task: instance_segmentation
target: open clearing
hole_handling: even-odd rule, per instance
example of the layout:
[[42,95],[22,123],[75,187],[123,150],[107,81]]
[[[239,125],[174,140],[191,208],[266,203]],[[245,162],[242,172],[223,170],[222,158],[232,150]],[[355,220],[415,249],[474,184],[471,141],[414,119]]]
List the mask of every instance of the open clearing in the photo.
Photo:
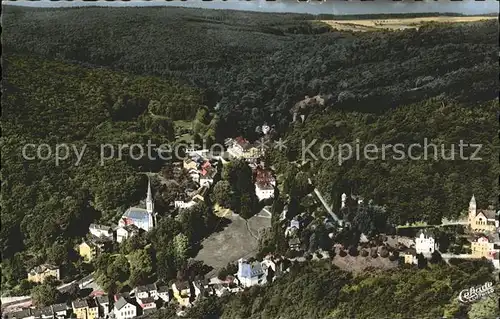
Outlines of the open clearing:
[[353,257],[349,255],[342,257],[336,255],[333,259],[332,263],[341,269],[344,270],[356,273],[362,272],[369,268],[382,269],[392,269],[398,267],[398,261],[391,261],[387,258],[377,257],[377,258],[357,256]]
[[213,267],[213,270],[206,277],[216,276],[218,271],[229,263],[237,261],[240,258],[249,258],[255,255],[257,251],[259,234],[263,229],[270,227],[271,224],[270,213],[268,217],[265,213],[261,212],[247,221],[235,214],[230,214],[226,217],[230,223],[222,230],[211,235],[202,242],[202,248],[194,259],[203,261],[207,265]]
[[442,16],[438,16],[434,17],[409,18],[399,19],[371,19],[349,20],[320,20],[320,21],[329,25],[333,28],[344,31],[352,31],[363,32],[381,30],[391,30],[416,29],[425,24],[430,22],[443,23],[458,23],[475,22],[485,20],[497,19],[497,17],[491,16],[454,17]]

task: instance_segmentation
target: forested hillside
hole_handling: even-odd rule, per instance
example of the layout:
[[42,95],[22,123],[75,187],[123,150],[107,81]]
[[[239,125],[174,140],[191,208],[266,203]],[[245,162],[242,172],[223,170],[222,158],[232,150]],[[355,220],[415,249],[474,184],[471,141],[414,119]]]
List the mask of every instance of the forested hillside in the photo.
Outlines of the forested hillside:
[[291,117],[288,111],[300,99],[318,94],[328,95],[327,108],[377,112],[440,95],[468,103],[495,98],[497,94],[497,21],[464,25],[432,25],[416,30],[356,34],[329,32],[320,26],[317,35],[295,33],[314,33],[311,26],[318,25],[305,22],[313,16],[290,14],[273,14],[157,7],[153,8],[103,8],[39,9],[7,8],[4,18],[4,51],[9,52],[29,52],[40,55],[117,68],[141,74],[173,75],[206,90],[207,102],[213,107],[218,101],[224,135],[240,133],[253,134],[255,126],[265,121],[286,128]]
[[[146,179],[140,172],[158,171],[163,162],[112,160],[100,167],[98,145],[102,143],[146,143],[149,138],[157,144],[175,139],[172,121],[193,119],[200,106],[205,105],[217,116],[215,137],[219,140],[241,134],[251,139],[258,137],[255,127],[265,122],[276,127],[277,133],[288,141],[286,152],[270,154],[269,161],[288,182],[286,189],[297,189],[309,175],[329,200],[336,201],[342,192],[353,192],[386,206],[390,223],[398,224],[413,220],[439,221],[441,217],[457,218],[474,192],[481,208],[496,201],[498,164],[492,148],[497,145],[494,114],[498,101],[498,23],[494,21],[455,25],[432,24],[419,29],[396,32],[350,33],[334,31],[304,15],[234,12],[173,8],[102,8],[38,9],[7,6],[3,8],[2,153],[2,224],[1,234],[4,278],[14,283],[25,274],[13,271],[62,256],[68,260],[74,238],[83,236],[92,220],[112,221],[129,205],[136,203],[144,197]],[[363,144],[422,143],[425,137],[434,143],[458,143],[461,139],[468,143],[483,144],[479,161],[366,161],[348,161],[339,166],[337,161],[315,161],[300,175],[288,162],[300,160],[301,139],[335,143],[351,143],[357,139]],[[45,161],[26,161],[21,158],[21,148],[25,143],[72,144],[79,148],[88,145],[82,161],[75,167],[76,155],[57,166],[52,158]],[[296,102],[320,94],[325,104],[298,109]],[[305,116],[305,121],[291,122],[295,111]],[[300,202],[289,209],[301,210]]]
[[[497,303],[498,293],[470,306],[459,303],[457,297],[460,290],[492,280],[489,266],[481,261],[476,262],[462,261],[450,266],[435,264],[426,269],[400,269],[388,271],[377,271],[354,276],[339,269],[327,262],[316,262],[293,266],[291,272],[269,285],[262,287],[256,286],[240,294],[204,300],[188,311],[187,317],[191,319],[203,319],[278,318],[284,319],[301,318],[334,319],[355,318],[365,319],[380,318],[416,319],[453,318],[494,318],[498,313]],[[148,316],[148,319],[173,318],[176,316],[167,310]]]
[[[201,96],[197,90],[175,82],[149,77],[139,77],[102,69],[91,69],[65,63],[48,61],[34,57],[10,56],[3,59],[2,132],[2,218],[1,241],[3,261],[8,261],[17,252],[24,251],[23,257],[33,266],[50,258],[68,261],[73,241],[85,235],[91,222],[98,219],[115,222],[128,206],[135,204],[145,196],[147,178],[139,173],[158,170],[162,163],[145,160],[131,160],[128,149],[124,150],[121,161],[115,149],[115,156],[101,165],[100,145],[111,144],[117,149],[118,144],[136,143],[146,147],[148,139],[157,145],[173,141],[173,123],[167,118],[157,118],[146,112],[150,101],[168,99],[169,112],[177,113],[184,119],[191,119],[201,103]],[[35,145],[26,152],[29,157],[36,157],[36,146],[45,143],[51,147],[52,155],[45,160],[28,160],[22,158],[22,147],[28,143]],[[54,152],[57,144],[67,144],[70,151],[67,158],[56,164]],[[48,150],[44,147],[40,155],[45,158]],[[78,160],[75,149],[83,154]],[[13,265],[21,270],[23,266]]]
[[[469,198],[474,194],[483,208],[496,203],[498,183],[495,177],[499,167],[494,146],[499,144],[495,133],[497,124],[494,114],[498,108],[498,100],[477,104],[457,103],[439,99],[430,99],[375,115],[357,112],[345,112],[337,110],[312,113],[304,123],[296,123],[286,136],[287,148],[284,152],[273,152],[270,161],[276,164],[279,172],[284,174],[286,180],[293,180],[292,185],[286,185],[290,189],[301,182],[296,169],[290,161],[306,159],[310,163],[303,168],[322,191],[325,197],[336,207],[340,207],[340,197],[343,192],[363,195],[389,208],[387,212],[389,222],[396,225],[414,221],[423,221],[440,224],[442,218],[456,219],[467,210]],[[383,145],[394,145],[400,142],[406,148],[412,144],[424,145],[425,140],[436,147],[412,149],[413,160],[407,155],[403,159],[390,148],[386,150],[384,160],[381,151]],[[459,142],[482,144],[476,156],[482,160],[460,159]],[[339,147],[342,143],[352,145],[352,158],[339,164]],[[365,156],[362,151],[367,144],[377,145],[378,153]],[[327,157],[322,159],[319,155],[324,144],[334,145],[333,154],[328,147],[324,153]],[[466,147],[463,152],[464,158],[472,157],[475,147]],[[310,149],[313,156],[302,149],[317,140]],[[356,144],[360,149],[360,158],[356,159]],[[304,208],[290,206],[293,211],[300,211]],[[453,148],[454,160],[450,157]]]

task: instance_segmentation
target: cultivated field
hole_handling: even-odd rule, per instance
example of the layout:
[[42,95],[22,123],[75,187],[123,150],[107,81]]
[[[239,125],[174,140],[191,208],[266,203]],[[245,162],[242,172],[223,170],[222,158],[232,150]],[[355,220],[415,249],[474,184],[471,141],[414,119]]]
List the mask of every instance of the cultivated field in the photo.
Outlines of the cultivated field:
[[434,17],[409,18],[399,19],[372,19],[350,20],[321,20],[321,22],[325,23],[336,29],[341,30],[363,32],[381,30],[392,30],[417,29],[424,24],[432,22],[441,23],[460,23],[475,22],[483,20],[497,19],[497,17],[491,16],[456,17],[438,16]]

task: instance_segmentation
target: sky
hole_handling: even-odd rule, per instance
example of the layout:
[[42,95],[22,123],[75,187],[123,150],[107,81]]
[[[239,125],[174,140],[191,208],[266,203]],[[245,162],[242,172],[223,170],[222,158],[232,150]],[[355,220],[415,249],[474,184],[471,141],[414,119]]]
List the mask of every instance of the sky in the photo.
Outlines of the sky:
[[442,0],[426,0],[422,1],[410,0],[397,1],[393,0],[375,0],[371,1],[349,0],[326,0],[322,2],[317,0],[311,0],[307,3],[294,0],[278,0],[274,1],[258,0],[247,1],[243,0],[230,0],[226,1],[216,0],[211,1],[193,0],[180,1],[182,0],[168,1],[155,0],[147,1],[98,1],[94,2],[74,1],[52,1],[48,0],[30,1],[26,0],[14,1],[6,1],[2,0],[2,4],[10,4],[39,7],[52,7],[101,6],[177,6],[202,8],[242,10],[268,12],[291,12],[317,14],[324,13],[341,15],[346,14],[395,13],[440,12],[449,12],[467,14],[499,13],[499,0],[464,0],[460,1]]

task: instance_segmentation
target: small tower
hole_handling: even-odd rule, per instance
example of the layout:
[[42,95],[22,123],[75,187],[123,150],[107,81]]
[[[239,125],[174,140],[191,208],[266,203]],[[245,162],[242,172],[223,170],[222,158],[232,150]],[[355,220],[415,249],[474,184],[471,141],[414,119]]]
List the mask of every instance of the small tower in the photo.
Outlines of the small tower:
[[346,207],[346,202],[347,196],[344,192],[341,196],[341,209]]
[[476,216],[476,210],[477,208],[476,203],[475,196],[473,195],[470,201],[469,206],[468,217],[468,221],[469,225],[471,225],[473,221]]
[[154,221],[155,218],[154,213],[154,206],[151,188],[151,185],[149,175],[148,178],[148,185],[146,203],[146,209],[148,213],[149,221],[149,228],[153,228],[154,224],[155,224]]

